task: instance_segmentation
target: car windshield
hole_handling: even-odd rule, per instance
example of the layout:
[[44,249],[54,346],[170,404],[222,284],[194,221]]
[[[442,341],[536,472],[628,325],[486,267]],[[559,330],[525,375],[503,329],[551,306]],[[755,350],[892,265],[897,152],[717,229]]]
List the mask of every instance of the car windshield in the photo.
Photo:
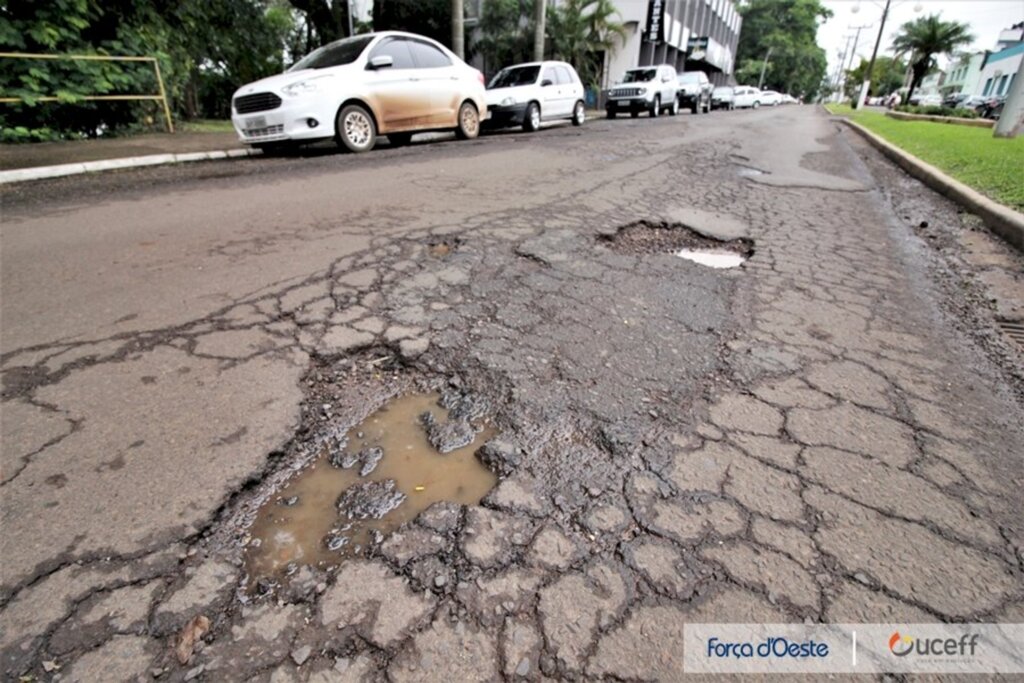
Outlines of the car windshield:
[[488,89],[511,87],[535,84],[540,70],[540,65],[533,65],[531,66],[513,67],[502,70],[493,78],[488,86]]
[[373,36],[358,36],[335,42],[317,49],[293,65],[288,71],[297,71],[305,69],[318,69],[353,63],[364,50],[373,38]]
[[678,76],[678,82],[682,84],[695,84],[699,83],[699,77],[697,73],[684,73]]
[[629,83],[648,82],[654,80],[657,70],[655,69],[640,69],[626,72],[622,82],[625,83]]
[[733,89],[729,87],[719,87],[714,89],[713,95],[728,96],[733,94]]

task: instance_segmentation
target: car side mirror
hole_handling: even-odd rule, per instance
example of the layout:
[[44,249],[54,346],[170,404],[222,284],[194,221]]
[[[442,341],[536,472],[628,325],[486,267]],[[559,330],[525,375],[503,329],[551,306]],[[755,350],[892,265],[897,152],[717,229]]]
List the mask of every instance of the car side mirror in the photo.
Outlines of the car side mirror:
[[380,55],[370,59],[367,68],[371,70],[376,70],[393,66],[393,58],[388,55]]
[[545,87],[553,85],[553,81],[549,79],[546,79],[542,80],[541,85],[543,87]]

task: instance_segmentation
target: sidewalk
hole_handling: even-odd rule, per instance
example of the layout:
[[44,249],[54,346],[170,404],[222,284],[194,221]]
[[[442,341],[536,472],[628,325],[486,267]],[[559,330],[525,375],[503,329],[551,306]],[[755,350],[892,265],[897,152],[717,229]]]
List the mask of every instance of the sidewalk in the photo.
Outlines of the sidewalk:
[[235,132],[178,132],[173,134],[158,133],[118,138],[38,143],[10,144],[0,145],[0,171],[20,169],[153,155],[176,154],[247,149],[239,142]]

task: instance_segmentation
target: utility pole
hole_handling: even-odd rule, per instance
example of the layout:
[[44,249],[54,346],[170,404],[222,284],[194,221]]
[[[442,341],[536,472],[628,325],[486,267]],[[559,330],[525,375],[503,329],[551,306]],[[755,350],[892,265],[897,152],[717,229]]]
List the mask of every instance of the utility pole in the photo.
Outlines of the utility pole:
[[869,64],[859,95],[856,108],[861,109],[864,105],[865,100],[870,87],[870,81],[877,55],[883,35],[886,22],[891,4],[891,0],[887,0],[882,14],[880,27],[872,55]]
[[1013,78],[1008,95],[1001,114],[994,131],[994,137],[1003,138],[1012,138],[1019,134],[1024,123],[1024,60],[1022,60],[1016,74]]
[[765,59],[762,65],[762,68],[759,79],[758,87],[759,91],[762,88],[768,64],[773,50],[773,47],[770,46],[766,54]]
[[849,65],[846,71],[851,71],[853,68],[853,62],[855,58],[856,54],[857,47],[859,43],[859,36],[862,29],[869,28],[872,26],[870,25],[863,25],[865,26],[849,27],[847,28],[852,29],[856,29],[856,32],[853,45],[853,49],[850,58]]
[[347,0],[346,7],[347,14],[348,20],[348,36],[350,37],[354,35],[353,7],[353,0]]
[[834,88],[837,94],[837,101],[841,101],[844,99],[842,90],[845,85],[845,75],[844,66],[846,63],[847,55],[850,54],[850,48],[852,36],[845,36],[846,44],[839,56],[839,62],[836,69],[835,82]]
[[535,0],[535,26],[534,61],[542,61],[544,58],[546,10],[546,0]]
[[464,50],[464,19],[463,0],[452,0],[452,16],[451,20],[452,30],[452,51],[461,59],[465,59]]

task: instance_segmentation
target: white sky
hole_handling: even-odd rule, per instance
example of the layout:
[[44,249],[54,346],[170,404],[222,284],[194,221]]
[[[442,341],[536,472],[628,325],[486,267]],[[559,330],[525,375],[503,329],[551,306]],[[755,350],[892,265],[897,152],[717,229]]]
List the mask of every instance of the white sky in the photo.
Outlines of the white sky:
[[[945,21],[953,20],[969,24],[976,40],[968,49],[974,51],[992,49],[1000,31],[1024,20],[1024,0],[893,0],[878,54],[890,54],[891,40],[904,23],[929,14],[940,14]],[[829,62],[829,74],[831,75],[846,44],[846,37],[857,33],[852,27],[871,25],[861,31],[855,54],[869,60],[878,31],[885,0],[823,0],[823,4],[833,12],[833,17],[820,26],[817,34],[818,44],[827,51]],[[854,58],[854,67],[860,59]],[[915,7],[920,7],[920,11],[915,12]],[[859,12],[852,11],[859,6]]]

